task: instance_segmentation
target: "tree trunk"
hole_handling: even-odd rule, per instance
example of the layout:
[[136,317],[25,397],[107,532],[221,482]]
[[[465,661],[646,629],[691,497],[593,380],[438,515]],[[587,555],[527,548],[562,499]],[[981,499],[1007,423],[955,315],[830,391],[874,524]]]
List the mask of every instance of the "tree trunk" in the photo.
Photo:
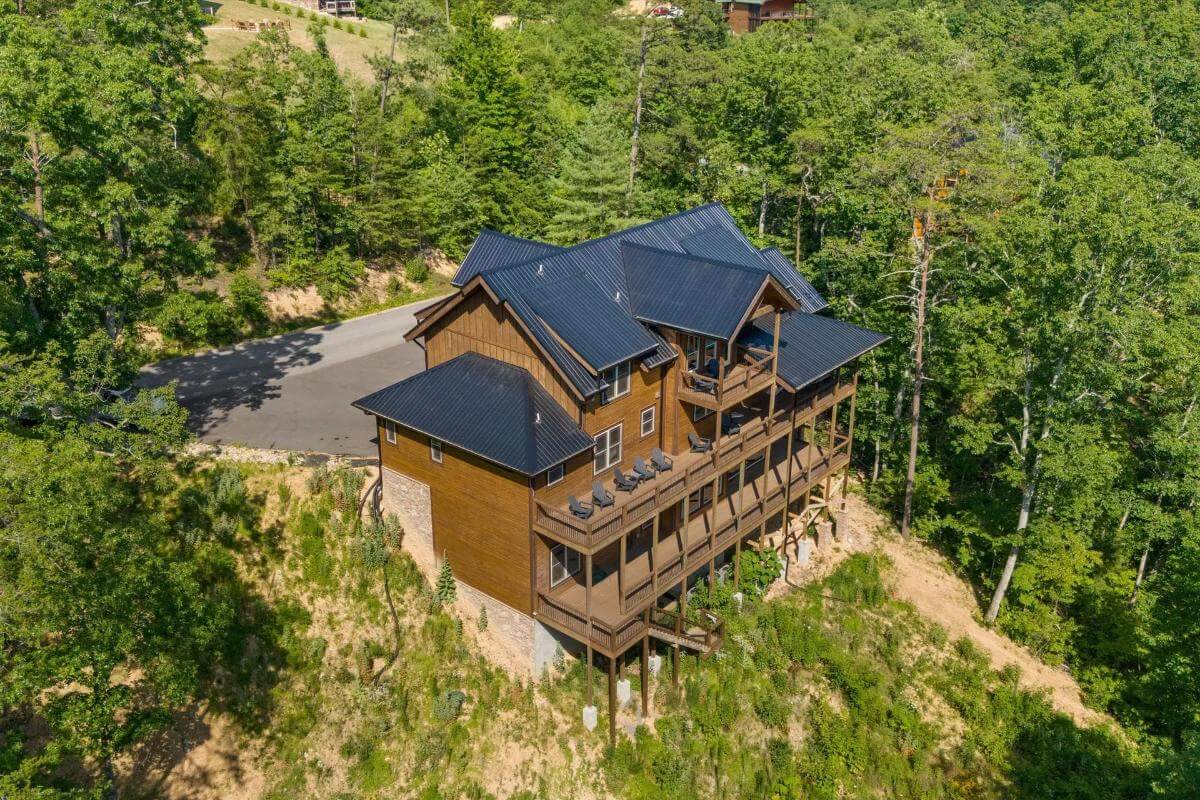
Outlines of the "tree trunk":
[[384,75],[381,87],[380,112],[381,116],[385,115],[391,76],[395,64],[394,55],[398,33],[398,25],[396,20],[393,20],[392,31],[388,61],[388,67]]
[[444,0],[445,13],[447,28],[451,28],[451,20],[450,5],[449,0]]
[[[1020,543],[1012,545],[999,582],[994,593],[985,618],[985,622],[990,625],[996,620],[1002,603],[1008,589],[1019,555]],[[1017,541],[1020,542],[1020,538],[1028,526],[1035,490],[1037,468],[1040,458],[1040,454],[1035,457],[1035,463],[1033,479],[1029,481],[1023,489],[1017,529]]]
[[634,187],[637,165],[639,154],[639,143],[640,129],[643,105],[644,80],[649,43],[645,24],[643,23],[641,30],[638,76],[636,88],[634,113],[631,140],[630,160],[627,191],[631,197]]
[[1134,588],[1129,601],[1130,606],[1136,605],[1142,583],[1144,579],[1148,557],[1150,550],[1150,544],[1148,541],[1140,557]]
[[915,487],[915,475],[920,433],[921,393],[924,374],[923,369],[923,351],[925,335],[926,309],[930,253],[924,236],[928,234],[929,224],[929,216],[925,215],[922,238],[920,242],[918,255],[919,285],[916,298],[916,314],[914,334],[913,392],[911,408],[911,419],[909,453],[901,526],[901,533],[904,538],[909,538],[911,531],[912,506]]
[[874,447],[874,453],[872,470],[871,475],[871,482],[874,483],[879,479],[881,464],[881,444],[880,440],[877,436],[873,441]]
[[758,235],[762,238],[765,234],[766,221],[768,205],[768,180],[764,177],[762,184],[762,189],[758,221]]
[[805,194],[803,187],[798,194],[794,222],[794,264],[799,265],[801,252],[802,235],[801,232],[801,222],[803,205]]

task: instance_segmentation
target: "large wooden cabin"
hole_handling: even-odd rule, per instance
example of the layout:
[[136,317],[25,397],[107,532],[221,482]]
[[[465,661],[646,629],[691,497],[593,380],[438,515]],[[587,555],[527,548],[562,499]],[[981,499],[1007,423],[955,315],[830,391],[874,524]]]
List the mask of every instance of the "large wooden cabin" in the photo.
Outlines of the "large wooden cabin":
[[[644,660],[656,644],[701,652],[721,646],[721,621],[711,614],[686,623],[688,592],[701,582],[739,581],[738,556],[744,547],[784,549],[835,518],[853,442],[857,360],[886,337],[824,315],[826,302],[777,249],[756,250],[721,204],[710,204],[565,249],[485,231],[477,238],[454,279],[456,293],[422,310],[407,338],[424,343],[426,371],[355,401],[356,406],[377,418],[384,508],[402,517],[406,546],[429,572],[447,558],[464,597],[486,610],[492,628],[539,673],[559,647],[608,660],[611,681],[619,659],[636,647]],[[627,492],[616,484],[614,469],[628,476],[644,463],[655,474]]]

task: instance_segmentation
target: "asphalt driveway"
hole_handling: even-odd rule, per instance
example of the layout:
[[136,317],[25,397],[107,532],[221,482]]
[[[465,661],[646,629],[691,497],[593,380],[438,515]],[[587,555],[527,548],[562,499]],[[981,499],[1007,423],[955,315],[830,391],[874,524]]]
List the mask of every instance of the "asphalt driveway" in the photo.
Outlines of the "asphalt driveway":
[[371,418],[350,406],[352,400],[423,370],[425,354],[417,344],[403,341],[403,334],[414,325],[414,311],[434,301],[426,300],[411,305],[324,326],[160,362],[144,368],[138,384],[152,387],[178,380],[177,397],[190,413],[190,426],[202,441],[219,444],[364,456],[376,455],[375,430]]

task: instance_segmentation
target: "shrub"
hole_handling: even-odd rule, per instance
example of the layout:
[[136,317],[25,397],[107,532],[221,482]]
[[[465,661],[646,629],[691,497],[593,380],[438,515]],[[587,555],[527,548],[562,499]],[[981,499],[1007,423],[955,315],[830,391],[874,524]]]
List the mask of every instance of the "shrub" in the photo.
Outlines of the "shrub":
[[265,296],[259,281],[246,272],[238,272],[233,277],[229,286],[228,300],[234,314],[249,323],[252,328],[257,328],[267,321],[267,310]]
[[271,4],[271,8],[272,10],[277,12],[280,10],[280,6],[278,2],[272,2]]
[[359,37],[364,38],[368,36],[367,32],[365,28],[360,26],[358,32]]
[[740,573],[740,587],[747,597],[754,599],[761,598],[769,586],[778,578],[782,565],[782,561],[777,553],[772,550],[767,550],[762,552],[746,549],[741,552]]
[[477,627],[480,632],[486,631],[488,626],[488,620],[486,607],[482,607],[478,618]]
[[343,26],[340,19],[335,19],[332,24],[334,28],[338,30],[342,30]]
[[408,261],[405,266],[405,276],[409,281],[417,283],[423,283],[428,277],[429,272],[428,267],[423,258],[417,257]]
[[438,695],[433,704],[433,712],[435,717],[442,722],[450,722],[458,717],[467,696],[459,690],[450,690]]
[[237,333],[229,308],[213,292],[195,293],[181,290],[169,296],[161,306],[156,316],[156,322],[164,336],[185,346],[194,346],[204,344],[218,344],[231,340]]
[[346,296],[359,285],[365,270],[363,263],[350,257],[346,247],[342,246],[316,257],[302,255],[294,256],[282,265],[272,269],[269,274],[272,285],[296,288],[314,285],[321,296],[328,304]]

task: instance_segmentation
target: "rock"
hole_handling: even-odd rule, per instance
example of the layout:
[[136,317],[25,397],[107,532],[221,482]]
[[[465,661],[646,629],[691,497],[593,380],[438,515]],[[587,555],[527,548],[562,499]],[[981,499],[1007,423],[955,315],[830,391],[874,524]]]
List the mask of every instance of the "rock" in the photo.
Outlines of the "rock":
[[598,721],[598,712],[596,707],[592,705],[588,705],[583,708],[582,717],[582,721],[585,728],[590,732],[596,728]]

